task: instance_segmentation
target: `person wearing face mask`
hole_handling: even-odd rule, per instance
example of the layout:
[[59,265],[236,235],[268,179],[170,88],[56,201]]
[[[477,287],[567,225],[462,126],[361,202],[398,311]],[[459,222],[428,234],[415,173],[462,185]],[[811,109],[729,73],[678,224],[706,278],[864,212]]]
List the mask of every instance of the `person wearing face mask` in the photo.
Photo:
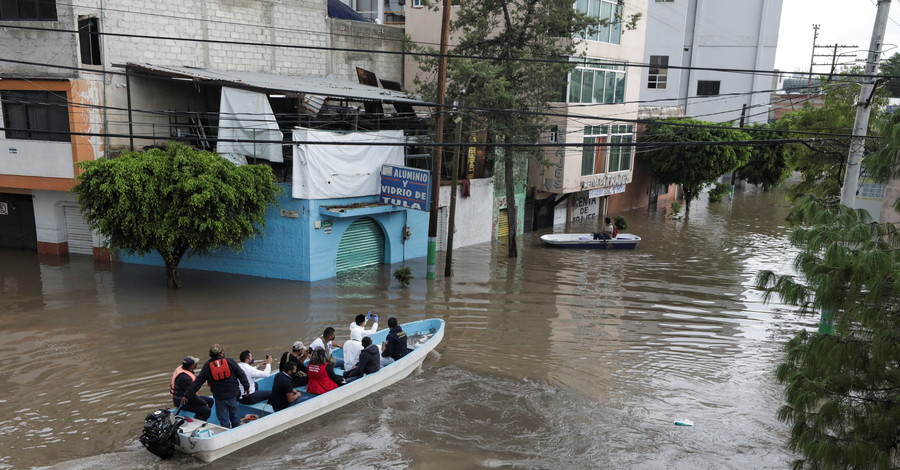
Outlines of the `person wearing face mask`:
[[240,358],[239,366],[244,372],[250,384],[250,391],[245,391],[239,383],[242,398],[239,401],[244,404],[255,404],[269,399],[271,395],[271,391],[257,389],[256,380],[268,377],[271,371],[272,358],[267,353],[265,361],[258,368],[253,367],[254,361],[252,353],[248,350],[245,350],[240,353],[239,360]]

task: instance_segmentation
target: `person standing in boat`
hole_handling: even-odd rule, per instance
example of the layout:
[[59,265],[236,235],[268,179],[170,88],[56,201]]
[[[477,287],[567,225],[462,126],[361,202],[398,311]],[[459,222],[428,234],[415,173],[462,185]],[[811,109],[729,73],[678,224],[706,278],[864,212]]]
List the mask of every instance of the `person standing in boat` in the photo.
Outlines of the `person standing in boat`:
[[366,336],[362,339],[361,344],[364,349],[359,355],[358,364],[354,367],[344,373],[344,379],[349,383],[366,375],[376,372],[380,369],[380,351],[377,345],[373,344],[371,337]]
[[[335,337],[335,329],[332,327],[327,327],[324,331],[322,336],[316,339],[311,343],[310,348],[311,354],[318,349],[324,349],[329,360],[332,358],[334,348],[342,348],[342,344],[334,341]],[[344,365],[344,360],[336,360],[335,367],[343,369]]]
[[292,375],[293,387],[300,387],[307,384],[307,368],[304,363],[308,359],[309,353],[303,342],[298,340],[293,343],[291,351],[282,354],[279,366],[282,372],[290,361],[297,365],[297,372]]
[[298,372],[297,363],[288,361],[284,366],[280,372],[276,375],[273,382],[272,393],[269,402],[275,412],[280,411],[288,407],[300,403],[312,397],[306,396],[301,392],[294,390],[293,381],[293,375]]
[[403,331],[396,318],[392,317],[388,321],[388,325],[390,330],[387,336],[386,341],[383,345],[383,349],[381,363],[382,366],[389,364],[403,357],[409,353],[406,333]]
[[248,350],[243,350],[239,356],[240,362],[239,366],[244,372],[250,383],[250,388],[248,392],[239,384],[241,388],[240,392],[242,397],[239,401],[244,404],[255,404],[269,399],[271,395],[271,391],[258,389],[256,382],[257,379],[265,378],[270,376],[272,359],[267,353],[265,361],[260,366],[260,368],[253,367],[254,361],[252,353]]
[[195,378],[194,372],[200,359],[192,356],[186,356],[183,360],[182,364],[174,370],[170,384],[170,394],[176,407],[180,406],[183,411],[188,411],[193,413],[197,419],[205,421],[209,418],[214,401],[211,397],[201,396],[196,395],[185,403],[181,403],[186,391],[190,386]]
[[245,374],[235,361],[224,356],[224,348],[218,344],[212,344],[209,351],[210,360],[205,363],[200,372],[185,393],[182,403],[186,402],[196,395],[201,386],[208,381],[216,404],[216,414],[220,425],[227,428],[235,427],[240,424],[240,416],[238,416],[238,399],[241,395],[239,384],[242,385],[244,390],[250,390],[250,385]]
[[307,392],[314,395],[319,395],[337,388],[344,383],[343,378],[339,377],[334,371],[334,364],[330,361],[324,348],[313,349],[308,367],[308,379]]

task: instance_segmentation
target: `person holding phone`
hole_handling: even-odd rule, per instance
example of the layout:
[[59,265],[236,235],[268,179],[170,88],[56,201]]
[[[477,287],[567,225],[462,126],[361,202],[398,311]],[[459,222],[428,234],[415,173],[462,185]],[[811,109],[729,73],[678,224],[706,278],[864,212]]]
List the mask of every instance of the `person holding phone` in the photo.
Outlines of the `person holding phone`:
[[268,390],[259,390],[256,384],[256,380],[270,376],[271,371],[272,357],[266,353],[266,359],[258,367],[252,367],[255,361],[252,354],[248,349],[241,352],[239,357],[240,361],[239,366],[244,372],[250,383],[250,391],[245,391],[240,385],[242,398],[239,401],[244,404],[255,404],[269,399],[272,392]]

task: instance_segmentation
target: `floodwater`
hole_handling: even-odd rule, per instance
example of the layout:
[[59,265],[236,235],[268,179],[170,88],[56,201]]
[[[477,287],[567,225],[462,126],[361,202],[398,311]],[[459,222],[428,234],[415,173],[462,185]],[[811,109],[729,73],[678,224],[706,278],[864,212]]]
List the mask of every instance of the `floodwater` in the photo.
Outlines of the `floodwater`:
[[[634,252],[563,250],[541,246],[538,232],[521,238],[520,258],[508,260],[505,245],[486,244],[455,250],[454,277],[426,283],[424,260],[410,261],[416,279],[408,289],[401,289],[385,267],[313,284],[184,270],[182,290],[166,290],[161,268],[119,264],[95,264],[89,257],[43,258],[31,252],[0,250],[0,468],[238,468],[253,469],[332,468],[387,469],[554,468],[703,469],[786,468],[794,456],[783,447],[790,429],[776,418],[782,391],[773,374],[784,342],[796,328],[809,328],[815,323],[778,304],[763,305],[751,282],[759,269],[789,272],[794,251],[788,243],[783,194],[746,190],[731,201],[707,207],[704,195],[687,220],[669,217],[664,209],[628,212],[629,231],[644,238]],[[209,465],[182,455],[163,463],[137,442],[144,416],[167,403],[169,375],[187,353],[204,358],[210,343],[222,343],[233,358],[244,348],[278,357],[296,338],[308,342],[329,325],[345,336],[353,315],[369,311],[407,321],[435,316],[447,321],[446,338],[417,374],[354,404],[270,438]],[[571,231],[592,231],[598,224],[594,220],[565,228]],[[694,427],[673,426],[677,419],[692,419]]]

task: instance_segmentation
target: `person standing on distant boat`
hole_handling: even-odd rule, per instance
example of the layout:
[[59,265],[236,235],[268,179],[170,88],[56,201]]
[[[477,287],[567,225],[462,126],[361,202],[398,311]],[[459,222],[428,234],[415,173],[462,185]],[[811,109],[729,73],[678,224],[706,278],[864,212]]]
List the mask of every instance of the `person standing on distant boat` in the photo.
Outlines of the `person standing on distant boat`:
[[212,344],[209,351],[210,360],[205,363],[200,372],[185,393],[182,403],[186,403],[194,396],[203,384],[209,381],[211,391],[215,400],[216,414],[220,425],[227,428],[237,427],[240,423],[240,418],[238,414],[238,400],[241,396],[239,384],[246,390],[250,389],[249,382],[245,374],[235,361],[224,356],[224,348],[218,344]]
[[388,321],[388,325],[390,330],[387,336],[386,341],[383,345],[383,349],[381,363],[382,366],[389,364],[403,357],[409,353],[406,333],[403,331],[396,318],[392,317]]
[[[333,357],[333,348],[342,348],[342,344],[334,341],[335,337],[335,331],[333,327],[327,327],[324,331],[321,337],[317,338],[310,344],[310,355],[317,349],[324,349],[329,360]],[[344,360],[336,360],[335,368],[344,368]]]
[[353,368],[344,373],[344,379],[349,383],[366,375],[377,372],[380,368],[380,351],[377,345],[373,344],[371,337],[366,336],[362,339],[361,343],[364,349],[359,356],[358,364]]
[[257,379],[265,378],[270,376],[272,359],[267,353],[265,361],[259,366],[263,368],[253,367],[254,361],[252,353],[248,350],[243,350],[239,356],[240,362],[239,366],[244,372],[250,383],[250,390],[245,390],[241,385],[241,395],[242,397],[239,401],[244,404],[254,404],[270,399],[271,391],[258,389],[256,382]]
[[196,395],[185,403],[181,403],[186,391],[190,386],[195,378],[194,372],[200,359],[192,356],[186,356],[183,360],[182,364],[174,370],[170,384],[170,395],[172,396],[174,405],[184,411],[192,412],[197,419],[205,421],[209,418],[214,401],[211,397],[201,396]]

